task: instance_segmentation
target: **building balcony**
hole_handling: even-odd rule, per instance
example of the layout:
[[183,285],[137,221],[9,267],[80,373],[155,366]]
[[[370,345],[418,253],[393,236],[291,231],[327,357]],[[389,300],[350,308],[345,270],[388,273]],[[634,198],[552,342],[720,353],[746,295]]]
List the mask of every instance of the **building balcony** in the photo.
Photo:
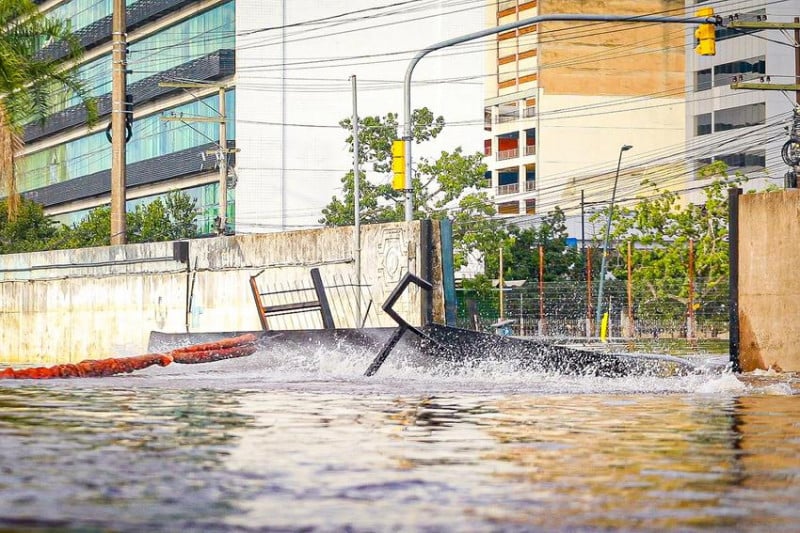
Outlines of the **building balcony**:
[[526,180],[525,183],[525,192],[530,192],[535,190],[535,180]]
[[499,185],[496,190],[496,195],[499,196],[517,193],[519,192],[519,183],[509,183],[511,184]]
[[536,154],[536,146],[534,145],[527,145],[529,146],[525,146],[524,153],[525,156],[531,156]]
[[516,148],[511,149],[503,150],[498,151],[497,156],[498,161],[516,158],[519,154],[519,150]]
[[515,111],[514,113],[505,114],[501,114],[496,117],[496,123],[505,123],[512,122],[518,120],[518,115]]

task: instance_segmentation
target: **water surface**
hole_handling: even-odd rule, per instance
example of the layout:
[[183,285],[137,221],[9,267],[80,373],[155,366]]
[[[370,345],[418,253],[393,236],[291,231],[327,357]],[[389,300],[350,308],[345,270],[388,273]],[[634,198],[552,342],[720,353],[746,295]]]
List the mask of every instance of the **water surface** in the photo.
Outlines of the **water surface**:
[[0,382],[0,531],[598,531],[710,531],[790,531],[800,522],[800,385],[796,376],[787,374],[736,375],[714,372],[679,378],[601,378],[527,374],[491,361],[455,368],[422,368],[391,359],[375,378],[361,377],[370,355],[309,349],[306,354],[287,354],[279,360],[262,356],[202,365],[153,368],[135,375],[96,379]]

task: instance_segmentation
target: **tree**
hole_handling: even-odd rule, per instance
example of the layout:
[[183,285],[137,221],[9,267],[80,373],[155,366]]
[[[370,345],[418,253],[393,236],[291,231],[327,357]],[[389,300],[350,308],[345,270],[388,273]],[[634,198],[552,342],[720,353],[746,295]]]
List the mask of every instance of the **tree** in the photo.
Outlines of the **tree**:
[[[194,222],[197,215],[196,201],[183,192],[171,191],[164,199],[158,198],[146,205],[140,204],[132,211],[126,213],[127,231],[127,242],[132,243],[153,242],[197,237],[197,228]],[[75,248],[93,246],[104,246],[110,244],[110,206],[103,206],[93,210],[80,222],[69,228],[65,226],[60,230],[54,240],[54,247],[63,248]]]
[[0,203],[0,254],[31,252],[49,249],[51,241],[57,233],[56,223],[46,216],[41,205],[25,199],[20,199],[17,216],[10,220],[7,215],[8,199],[3,199]]
[[19,214],[20,205],[14,173],[14,156],[22,147],[21,135],[24,124],[32,120],[44,122],[56,100],[64,101],[74,95],[79,95],[87,109],[88,123],[95,123],[97,116],[96,102],[88,96],[88,90],[77,76],[75,68],[64,67],[82,56],[82,50],[77,36],[71,32],[69,22],[49,18],[39,12],[38,6],[30,0],[0,0],[0,185],[5,189],[7,197],[6,217],[11,221]]
[[509,232],[513,239],[513,243],[510,249],[510,255],[507,259],[507,279],[514,279],[539,280],[539,261],[538,246],[544,246],[544,281],[569,280],[583,280],[580,251],[574,247],[570,247],[567,242],[568,235],[565,213],[557,206],[553,211],[543,216],[536,226],[522,230],[517,227],[510,227]]
[[[638,293],[639,313],[681,318],[686,311],[688,300],[688,261],[689,241],[693,240],[695,253],[696,299],[700,301],[713,302],[712,294],[728,281],[728,220],[727,189],[740,184],[746,179],[740,175],[728,177],[724,163],[716,162],[700,171],[703,176],[715,178],[704,190],[705,200],[702,204],[681,205],[678,192],[660,189],[655,183],[646,181],[642,184],[650,187],[651,193],[633,206],[615,209],[612,225],[612,241],[627,249],[627,241],[633,243],[633,263],[632,282]],[[626,277],[624,261],[610,265],[615,277]]]
[[[437,220],[449,218],[453,221],[456,267],[463,265],[470,250],[490,248],[496,240],[499,222],[491,218],[496,212],[493,204],[483,188],[485,183],[485,166],[480,153],[465,155],[460,147],[451,152],[443,151],[437,159],[419,158],[412,179],[412,189],[415,219],[426,218]],[[391,146],[398,129],[397,114],[389,113],[383,117],[371,116],[359,119],[359,163],[369,169],[360,173],[360,198],[361,220],[364,224],[403,221],[405,212],[405,193],[392,189],[390,175],[391,169]],[[352,171],[342,178],[342,195],[333,199],[322,211],[323,217],[318,221],[328,227],[354,224],[354,180]],[[435,117],[429,109],[423,108],[412,112],[412,139],[417,144],[435,138],[446,125],[442,116]],[[353,153],[352,120],[346,119],[339,124],[351,133],[346,141]]]

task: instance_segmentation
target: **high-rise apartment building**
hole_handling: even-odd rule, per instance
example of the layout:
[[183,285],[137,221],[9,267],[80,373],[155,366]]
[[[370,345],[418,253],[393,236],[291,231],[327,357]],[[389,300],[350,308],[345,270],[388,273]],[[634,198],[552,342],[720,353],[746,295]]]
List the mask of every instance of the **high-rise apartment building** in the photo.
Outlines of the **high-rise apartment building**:
[[[338,123],[353,115],[352,75],[356,75],[359,116],[379,116],[402,111],[402,76],[410,59],[419,47],[483,27],[483,5],[451,6],[447,2],[395,3],[365,0],[127,0],[128,92],[133,102],[133,125],[127,148],[127,209],[178,189],[197,199],[200,231],[213,235],[219,200],[220,157],[228,161],[227,230],[243,233],[283,230],[317,225],[323,207],[342,190],[340,180],[353,166],[346,143],[347,133]],[[112,63],[111,54],[113,0],[37,0],[40,9],[50,16],[69,20],[87,51],[78,72],[99,102],[100,121],[92,130],[85,127],[86,113],[76,100],[60,99],[45,124],[31,124],[24,131],[25,148],[17,157],[18,191],[44,205],[47,213],[68,224],[80,220],[93,208],[110,203],[111,147],[106,134],[111,108]],[[415,75],[413,105],[428,108],[457,125],[447,128],[437,141],[415,150],[418,157],[460,145],[471,151],[480,145],[481,82],[482,49],[445,53],[425,60]],[[220,88],[224,88],[227,155],[220,148]]]
[[[545,213],[557,206],[572,214],[579,210],[582,195],[587,204],[609,200],[613,177],[622,145],[634,145],[634,149],[626,153],[619,187],[623,197],[634,194],[642,178],[665,170],[658,156],[668,150],[682,150],[684,139],[684,28],[679,25],[658,24],[547,22],[499,34],[489,45],[485,107],[485,154],[498,211],[503,215]],[[683,15],[682,0],[617,0],[599,3],[574,0],[503,0],[488,2],[487,21],[495,26],[540,15],[584,13],[603,15]]]

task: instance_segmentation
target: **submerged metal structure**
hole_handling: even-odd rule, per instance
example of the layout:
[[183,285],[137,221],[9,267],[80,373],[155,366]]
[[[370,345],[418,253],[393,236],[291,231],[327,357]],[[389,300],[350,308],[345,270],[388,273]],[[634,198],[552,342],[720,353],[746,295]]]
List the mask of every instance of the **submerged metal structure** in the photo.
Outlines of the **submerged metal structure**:
[[[420,366],[434,368],[440,364],[472,364],[485,361],[498,361],[522,371],[584,376],[621,377],[633,375],[654,376],[689,375],[703,370],[683,358],[658,355],[610,353],[576,348],[538,340],[505,336],[458,328],[429,321],[419,327],[411,324],[393,308],[405,291],[413,285],[429,293],[433,287],[429,282],[411,273],[406,273],[383,304],[381,309],[397,323],[397,327],[347,328],[325,327],[317,329],[274,330],[269,328],[263,305],[257,297],[256,306],[265,329],[259,333],[258,352],[280,355],[306,349],[310,346],[335,349],[346,347],[366,353],[376,354],[364,372],[364,376],[374,376],[393,353]],[[241,335],[243,332],[197,333],[171,333],[151,332],[149,350],[160,352],[184,345]],[[320,312],[323,317],[331,315],[328,300],[318,272],[312,278],[317,296],[315,300],[271,310],[277,312]],[[254,295],[264,294],[252,283]],[[298,293],[310,289],[297,289]]]

